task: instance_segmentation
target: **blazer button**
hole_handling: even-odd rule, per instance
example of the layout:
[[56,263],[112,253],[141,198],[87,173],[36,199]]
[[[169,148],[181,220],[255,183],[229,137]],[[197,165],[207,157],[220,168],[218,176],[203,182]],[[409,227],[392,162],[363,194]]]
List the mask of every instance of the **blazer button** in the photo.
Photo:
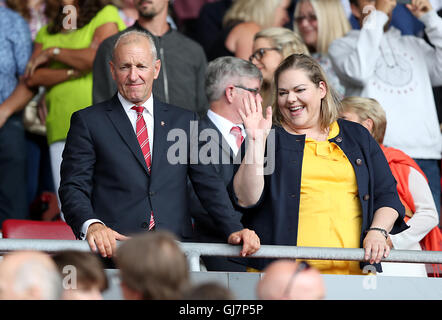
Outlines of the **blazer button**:
[[367,201],[367,199],[368,201],[370,197],[369,194],[365,194],[363,197],[363,200]]
[[148,228],[149,224],[146,222],[144,222],[141,224],[141,228],[146,229]]
[[154,196],[155,194],[155,192],[151,191],[149,191],[149,196]]
[[335,142],[341,143],[342,141],[342,137],[338,136],[335,140],[337,141]]
[[357,158],[355,162],[357,163],[355,164],[359,166],[362,165],[362,160],[358,158],[358,160]]
[[296,198],[296,194],[292,193],[294,194],[290,194],[291,199],[292,198]]

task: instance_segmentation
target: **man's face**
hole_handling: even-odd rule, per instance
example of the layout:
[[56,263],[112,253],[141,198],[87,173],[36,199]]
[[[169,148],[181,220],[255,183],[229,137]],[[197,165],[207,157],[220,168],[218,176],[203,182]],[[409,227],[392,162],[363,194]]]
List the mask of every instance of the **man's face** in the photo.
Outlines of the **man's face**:
[[119,93],[127,100],[137,105],[144,103],[151,95],[153,82],[158,76],[161,64],[159,60],[153,61],[150,44],[148,40],[141,36],[130,36],[130,38],[125,39],[119,44],[114,53],[114,60],[110,62],[113,79],[116,81]]
[[[243,99],[248,95],[252,95],[256,101],[263,102],[259,92],[261,85],[261,81],[257,78],[250,78],[244,77],[236,81],[234,85],[241,86],[242,88],[238,87],[234,87],[234,97],[233,104],[236,109],[235,116],[235,123],[241,123],[243,122],[238,110],[241,110],[245,114]],[[254,92],[249,91],[251,88]]]
[[140,16],[146,18],[150,19],[163,12],[168,10],[168,4],[169,0],[134,0],[134,4]]

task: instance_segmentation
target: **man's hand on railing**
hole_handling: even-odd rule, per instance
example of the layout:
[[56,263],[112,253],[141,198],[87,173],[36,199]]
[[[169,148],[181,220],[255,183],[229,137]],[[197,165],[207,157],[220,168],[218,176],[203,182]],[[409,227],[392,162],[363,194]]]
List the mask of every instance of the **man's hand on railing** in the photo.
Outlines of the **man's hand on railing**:
[[89,227],[87,233],[86,239],[88,242],[90,247],[93,252],[98,252],[102,257],[106,257],[111,258],[115,254],[117,247],[116,240],[127,240],[129,237],[124,236],[100,223],[92,223]]
[[228,239],[228,243],[233,245],[243,243],[243,246],[240,255],[244,257],[252,254],[259,250],[260,246],[260,240],[256,233],[252,230],[246,228],[239,231],[235,232],[230,235]]

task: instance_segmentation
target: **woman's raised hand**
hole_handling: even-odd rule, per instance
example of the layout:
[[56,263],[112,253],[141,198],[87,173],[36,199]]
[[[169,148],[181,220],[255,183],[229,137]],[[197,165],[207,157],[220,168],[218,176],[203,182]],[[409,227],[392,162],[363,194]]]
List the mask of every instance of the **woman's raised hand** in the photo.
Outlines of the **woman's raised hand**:
[[250,140],[255,140],[259,138],[263,138],[265,139],[268,135],[272,126],[272,110],[271,106],[267,106],[265,116],[263,115],[262,106],[262,99],[259,94],[255,95],[249,93],[242,99],[243,103],[243,108],[239,110],[240,115],[243,121],[245,129],[247,133],[247,138]]

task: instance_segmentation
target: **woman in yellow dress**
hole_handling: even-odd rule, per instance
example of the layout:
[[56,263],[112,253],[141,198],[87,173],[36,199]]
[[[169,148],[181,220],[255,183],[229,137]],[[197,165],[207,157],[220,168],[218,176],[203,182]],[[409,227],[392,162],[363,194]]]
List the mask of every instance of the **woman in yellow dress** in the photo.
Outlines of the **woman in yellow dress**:
[[[323,273],[344,274],[361,274],[365,265],[373,263],[377,271],[381,271],[380,262],[383,257],[387,257],[390,250],[386,240],[389,233],[397,233],[407,228],[403,221],[404,211],[396,190],[396,183],[381,149],[366,129],[360,125],[338,118],[341,106],[331,91],[323,70],[313,58],[302,54],[295,54],[286,58],[275,71],[275,100],[273,106],[273,127],[272,122],[272,108],[268,107],[263,117],[260,100],[250,95],[244,101],[243,119],[247,134],[246,154],[234,177],[233,189],[237,204],[244,211],[243,224],[258,233],[262,244],[293,245],[314,247],[365,248],[365,261],[362,265],[356,261],[313,260],[308,262]],[[265,259],[249,259],[249,266],[262,270],[270,261]]]

